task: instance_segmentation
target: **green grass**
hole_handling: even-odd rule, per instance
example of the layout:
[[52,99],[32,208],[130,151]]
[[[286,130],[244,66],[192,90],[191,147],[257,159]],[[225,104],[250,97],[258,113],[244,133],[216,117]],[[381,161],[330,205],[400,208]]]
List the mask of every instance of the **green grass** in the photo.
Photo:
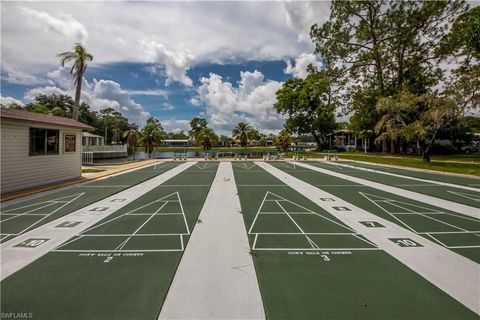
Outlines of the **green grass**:
[[94,173],[103,172],[107,170],[101,169],[88,168],[86,169],[82,169],[82,173]]
[[137,160],[132,160],[120,162],[106,162],[96,163],[93,165],[98,166],[113,166],[129,164],[146,160],[151,160],[149,159],[135,159]]
[[438,171],[464,174],[480,176],[480,162],[473,160],[469,162],[464,161],[454,162],[462,159],[474,159],[479,157],[477,156],[456,155],[448,156],[432,156],[430,163],[425,162],[419,157],[408,156],[402,157],[397,157],[387,156],[380,154],[371,154],[342,153],[338,154],[340,159],[362,161],[382,164],[402,166],[422,169],[426,169]]

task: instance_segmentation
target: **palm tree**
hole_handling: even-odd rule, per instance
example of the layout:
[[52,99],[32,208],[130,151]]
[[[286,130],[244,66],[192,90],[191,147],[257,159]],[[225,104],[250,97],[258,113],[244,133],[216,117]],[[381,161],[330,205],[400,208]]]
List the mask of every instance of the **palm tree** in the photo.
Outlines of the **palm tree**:
[[239,142],[242,147],[246,147],[248,143],[255,131],[252,126],[245,122],[241,122],[237,124],[237,125],[232,131],[232,137]]
[[152,123],[147,123],[140,133],[141,139],[140,137],[140,142],[143,146],[146,153],[148,153],[149,158],[151,157],[151,153],[154,151],[155,147],[159,146],[161,143],[163,133],[159,128],[159,127]]
[[205,127],[200,129],[196,132],[195,139],[195,141],[197,145],[202,145],[203,150],[207,150],[212,148],[212,146],[217,144],[218,142],[218,138],[217,136],[211,128]]
[[57,55],[60,60],[60,64],[63,68],[66,63],[73,61],[74,63],[70,71],[73,77],[74,81],[76,85],[76,89],[73,113],[72,118],[78,121],[81,90],[83,75],[87,67],[87,62],[93,60],[93,55],[87,52],[85,48],[80,43],[76,43],[72,52],[68,51],[63,52]]
[[123,137],[126,138],[127,145],[133,150],[133,160],[135,160],[135,154],[138,138],[139,140],[140,134],[137,129],[137,126],[135,125],[134,124],[131,128],[123,133]]
[[284,130],[283,130],[279,132],[279,133],[275,138],[275,144],[279,147],[285,152],[287,152],[293,140],[291,134],[288,132]]

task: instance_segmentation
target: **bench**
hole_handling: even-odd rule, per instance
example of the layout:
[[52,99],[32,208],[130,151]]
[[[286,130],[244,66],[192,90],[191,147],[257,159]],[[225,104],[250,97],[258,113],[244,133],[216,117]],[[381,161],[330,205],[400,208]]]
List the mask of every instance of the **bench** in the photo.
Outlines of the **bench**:
[[324,160],[329,161],[334,160],[338,160],[338,157],[337,150],[323,150],[322,153],[323,157],[324,155]]
[[187,160],[187,151],[185,150],[181,151],[174,151],[173,156],[173,160]]

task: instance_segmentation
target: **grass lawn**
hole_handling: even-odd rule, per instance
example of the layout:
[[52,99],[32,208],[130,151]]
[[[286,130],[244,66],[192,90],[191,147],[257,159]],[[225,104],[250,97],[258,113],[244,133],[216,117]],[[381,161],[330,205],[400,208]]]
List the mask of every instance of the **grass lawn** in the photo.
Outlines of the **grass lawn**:
[[382,164],[395,165],[416,168],[433,170],[447,172],[473,175],[480,176],[480,155],[461,155],[439,156],[432,156],[430,164],[422,161],[421,157],[405,156],[406,157],[394,156],[387,156],[383,154],[370,154],[348,153],[339,153],[339,159],[353,160],[377,163]]

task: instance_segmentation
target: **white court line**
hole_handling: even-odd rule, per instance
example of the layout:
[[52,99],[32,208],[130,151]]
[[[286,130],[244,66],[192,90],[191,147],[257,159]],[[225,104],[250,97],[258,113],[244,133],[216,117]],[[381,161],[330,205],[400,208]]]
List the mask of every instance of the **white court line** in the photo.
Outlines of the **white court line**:
[[478,195],[474,195],[468,194],[447,190],[447,192],[454,194],[461,197],[469,199],[475,201],[480,202],[480,194]]
[[[369,240],[399,261],[423,277],[474,312],[480,315],[480,289],[478,285],[480,281],[480,265],[475,262],[417,234],[404,228],[397,224],[382,218],[331,194],[309,184],[266,163],[255,162],[261,167],[300,193]],[[410,239],[422,246],[402,247],[392,241],[391,239]],[[383,228],[370,228],[362,224],[365,221],[375,221],[382,224]],[[334,208],[340,206],[348,207],[352,211],[339,211]],[[320,198],[330,198],[335,201],[324,202]],[[307,167],[303,162],[297,164]]]
[[[125,190],[71,213],[56,219],[5,242],[0,245],[1,254],[0,269],[2,280],[36,260],[64,243],[69,239],[87,229],[115,212],[138,198],[138,197],[152,190],[161,184],[192,166],[196,162],[188,162],[179,165],[165,172]],[[36,247],[29,248],[15,247],[16,245],[33,238],[46,239],[49,240]],[[72,221],[72,220],[82,222],[72,228],[56,228],[59,224]],[[100,212],[90,211],[98,207],[105,207],[109,209]],[[113,202],[111,201],[118,198],[127,199],[122,202]]]
[[426,203],[433,206],[460,213],[479,219],[480,219],[480,212],[479,208],[474,207],[446,200],[412,191],[391,186],[364,179],[351,176],[314,166],[305,163],[297,162],[298,165],[308,169],[332,176],[349,181],[357,183],[376,189],[395,194],[407,198],[415,199],[416,201]]
[[[478,192],[480,192],[479,188],[474,188],[462,185],[460,185],[444,182],[438,181],[419,178],[388,172],[372,169],[362,167],[352,166],[352,165],[336,163],[335,165],[364,171],[377,173],[401,178],[407,179],[424,182],[433,184],[446,186],[451,187]],[[332,165],[332,163],[326,162],[328,164]]]

